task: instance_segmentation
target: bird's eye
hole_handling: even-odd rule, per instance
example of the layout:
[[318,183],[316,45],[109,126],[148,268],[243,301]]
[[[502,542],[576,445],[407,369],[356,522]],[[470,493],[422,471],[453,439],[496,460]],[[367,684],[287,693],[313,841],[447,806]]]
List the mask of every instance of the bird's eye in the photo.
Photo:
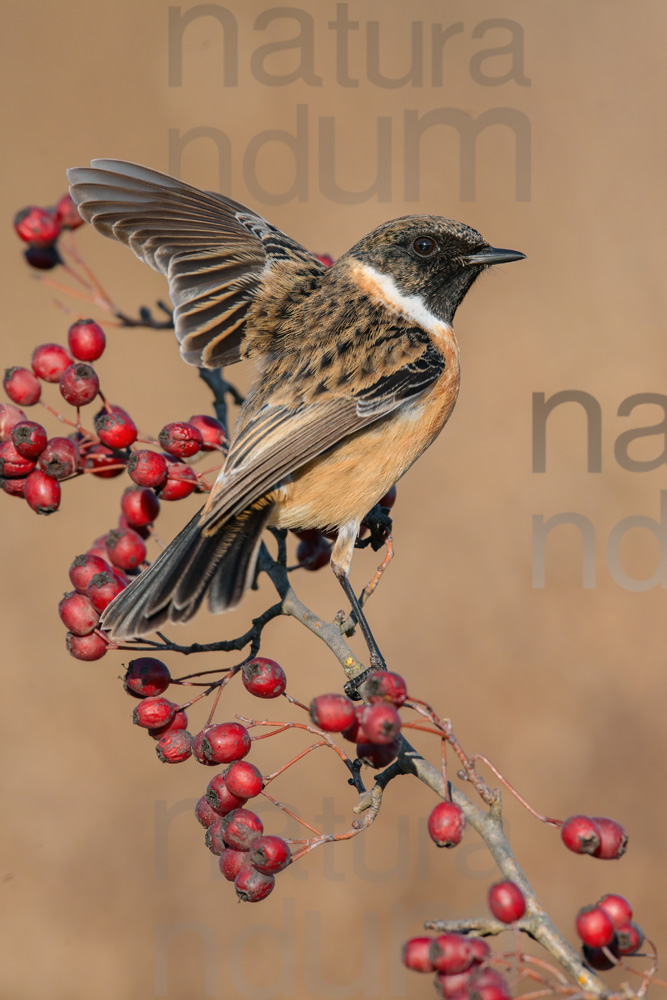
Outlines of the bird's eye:
[[414,241],[413,246],[414,251],[420,256],[425,257],[432,255],[438,248],[436,241],[432,238],[427,236],[420,236]]

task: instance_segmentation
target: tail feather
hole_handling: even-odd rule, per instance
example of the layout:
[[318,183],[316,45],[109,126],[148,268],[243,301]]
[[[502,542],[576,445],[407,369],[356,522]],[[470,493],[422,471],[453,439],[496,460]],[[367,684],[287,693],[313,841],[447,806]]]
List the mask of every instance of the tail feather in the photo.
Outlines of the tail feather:
[[262,533],[268,521],[273,503],[268,497],[262,497],[246,510],[228,520],[213,535],[204,535],[201,526],[200,510],[150,566],[114,599],[102,615],[102,627],[108,630],[112,639],[126,639],[148,634],[167,622],[186,622],[194,616],[208,594],[210,610],[217,614],[236,606],[247,588],[252,584]]

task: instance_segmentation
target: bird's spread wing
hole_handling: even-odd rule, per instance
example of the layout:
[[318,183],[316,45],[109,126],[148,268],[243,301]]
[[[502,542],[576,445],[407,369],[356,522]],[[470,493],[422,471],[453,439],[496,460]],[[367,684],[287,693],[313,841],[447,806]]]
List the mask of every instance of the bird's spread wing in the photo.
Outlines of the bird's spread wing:
[[399,407],[416,400],[439,378],[445,367],[445,357],[420,330],[422,351],[416,358],[398,368],[386,371],[373,382],[355,393],[351,388],[345,396],[330,393],[312,402],[293,405],[266,405],[247,421],[233,441],[222,475],[218,480],[204,510],[202,523],[205,533],[213,532],[221,522],[245,509],[291,474],[354,433],[392,413]]
[[175,328],[185,362],[212,368],[236,362],[244,356],[247,314],[265,274],[276,269],[287,275],[316,277],[326,269],[318,259],[258,215],[233,200],[211,192],[205,192],[152,169],[119,160],[94,159],[89,167],[69,169],[70,192],[83,218],[103,234],[127,244],[135,254],[167,278],[174,311]]

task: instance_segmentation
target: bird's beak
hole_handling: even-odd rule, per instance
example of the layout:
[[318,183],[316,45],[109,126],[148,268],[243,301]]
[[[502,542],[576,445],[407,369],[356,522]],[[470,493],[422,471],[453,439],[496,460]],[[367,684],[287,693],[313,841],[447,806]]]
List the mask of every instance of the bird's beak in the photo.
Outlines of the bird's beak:
[[525,258],[526,255],[518,251],[503,249],[492,247],[487,247],[480,251],[462,258],[465,266],[488,266],[520,260]]

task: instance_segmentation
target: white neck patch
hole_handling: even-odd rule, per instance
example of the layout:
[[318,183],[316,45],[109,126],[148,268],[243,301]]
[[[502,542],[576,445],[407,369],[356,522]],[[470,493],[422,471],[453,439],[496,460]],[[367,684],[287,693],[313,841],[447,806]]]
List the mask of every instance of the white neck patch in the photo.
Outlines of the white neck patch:
[[371,266],[355,261],[355,265],[361,273],[363,285],[368,286],[368,291],[380,299],[382,303],[416,323],[432,335],[436,337],[445,337],[448,341],[453,333],[452,327],[429,310],[421,296],[415,295],[406,295],[401,292],[393,278],[376,270]]

